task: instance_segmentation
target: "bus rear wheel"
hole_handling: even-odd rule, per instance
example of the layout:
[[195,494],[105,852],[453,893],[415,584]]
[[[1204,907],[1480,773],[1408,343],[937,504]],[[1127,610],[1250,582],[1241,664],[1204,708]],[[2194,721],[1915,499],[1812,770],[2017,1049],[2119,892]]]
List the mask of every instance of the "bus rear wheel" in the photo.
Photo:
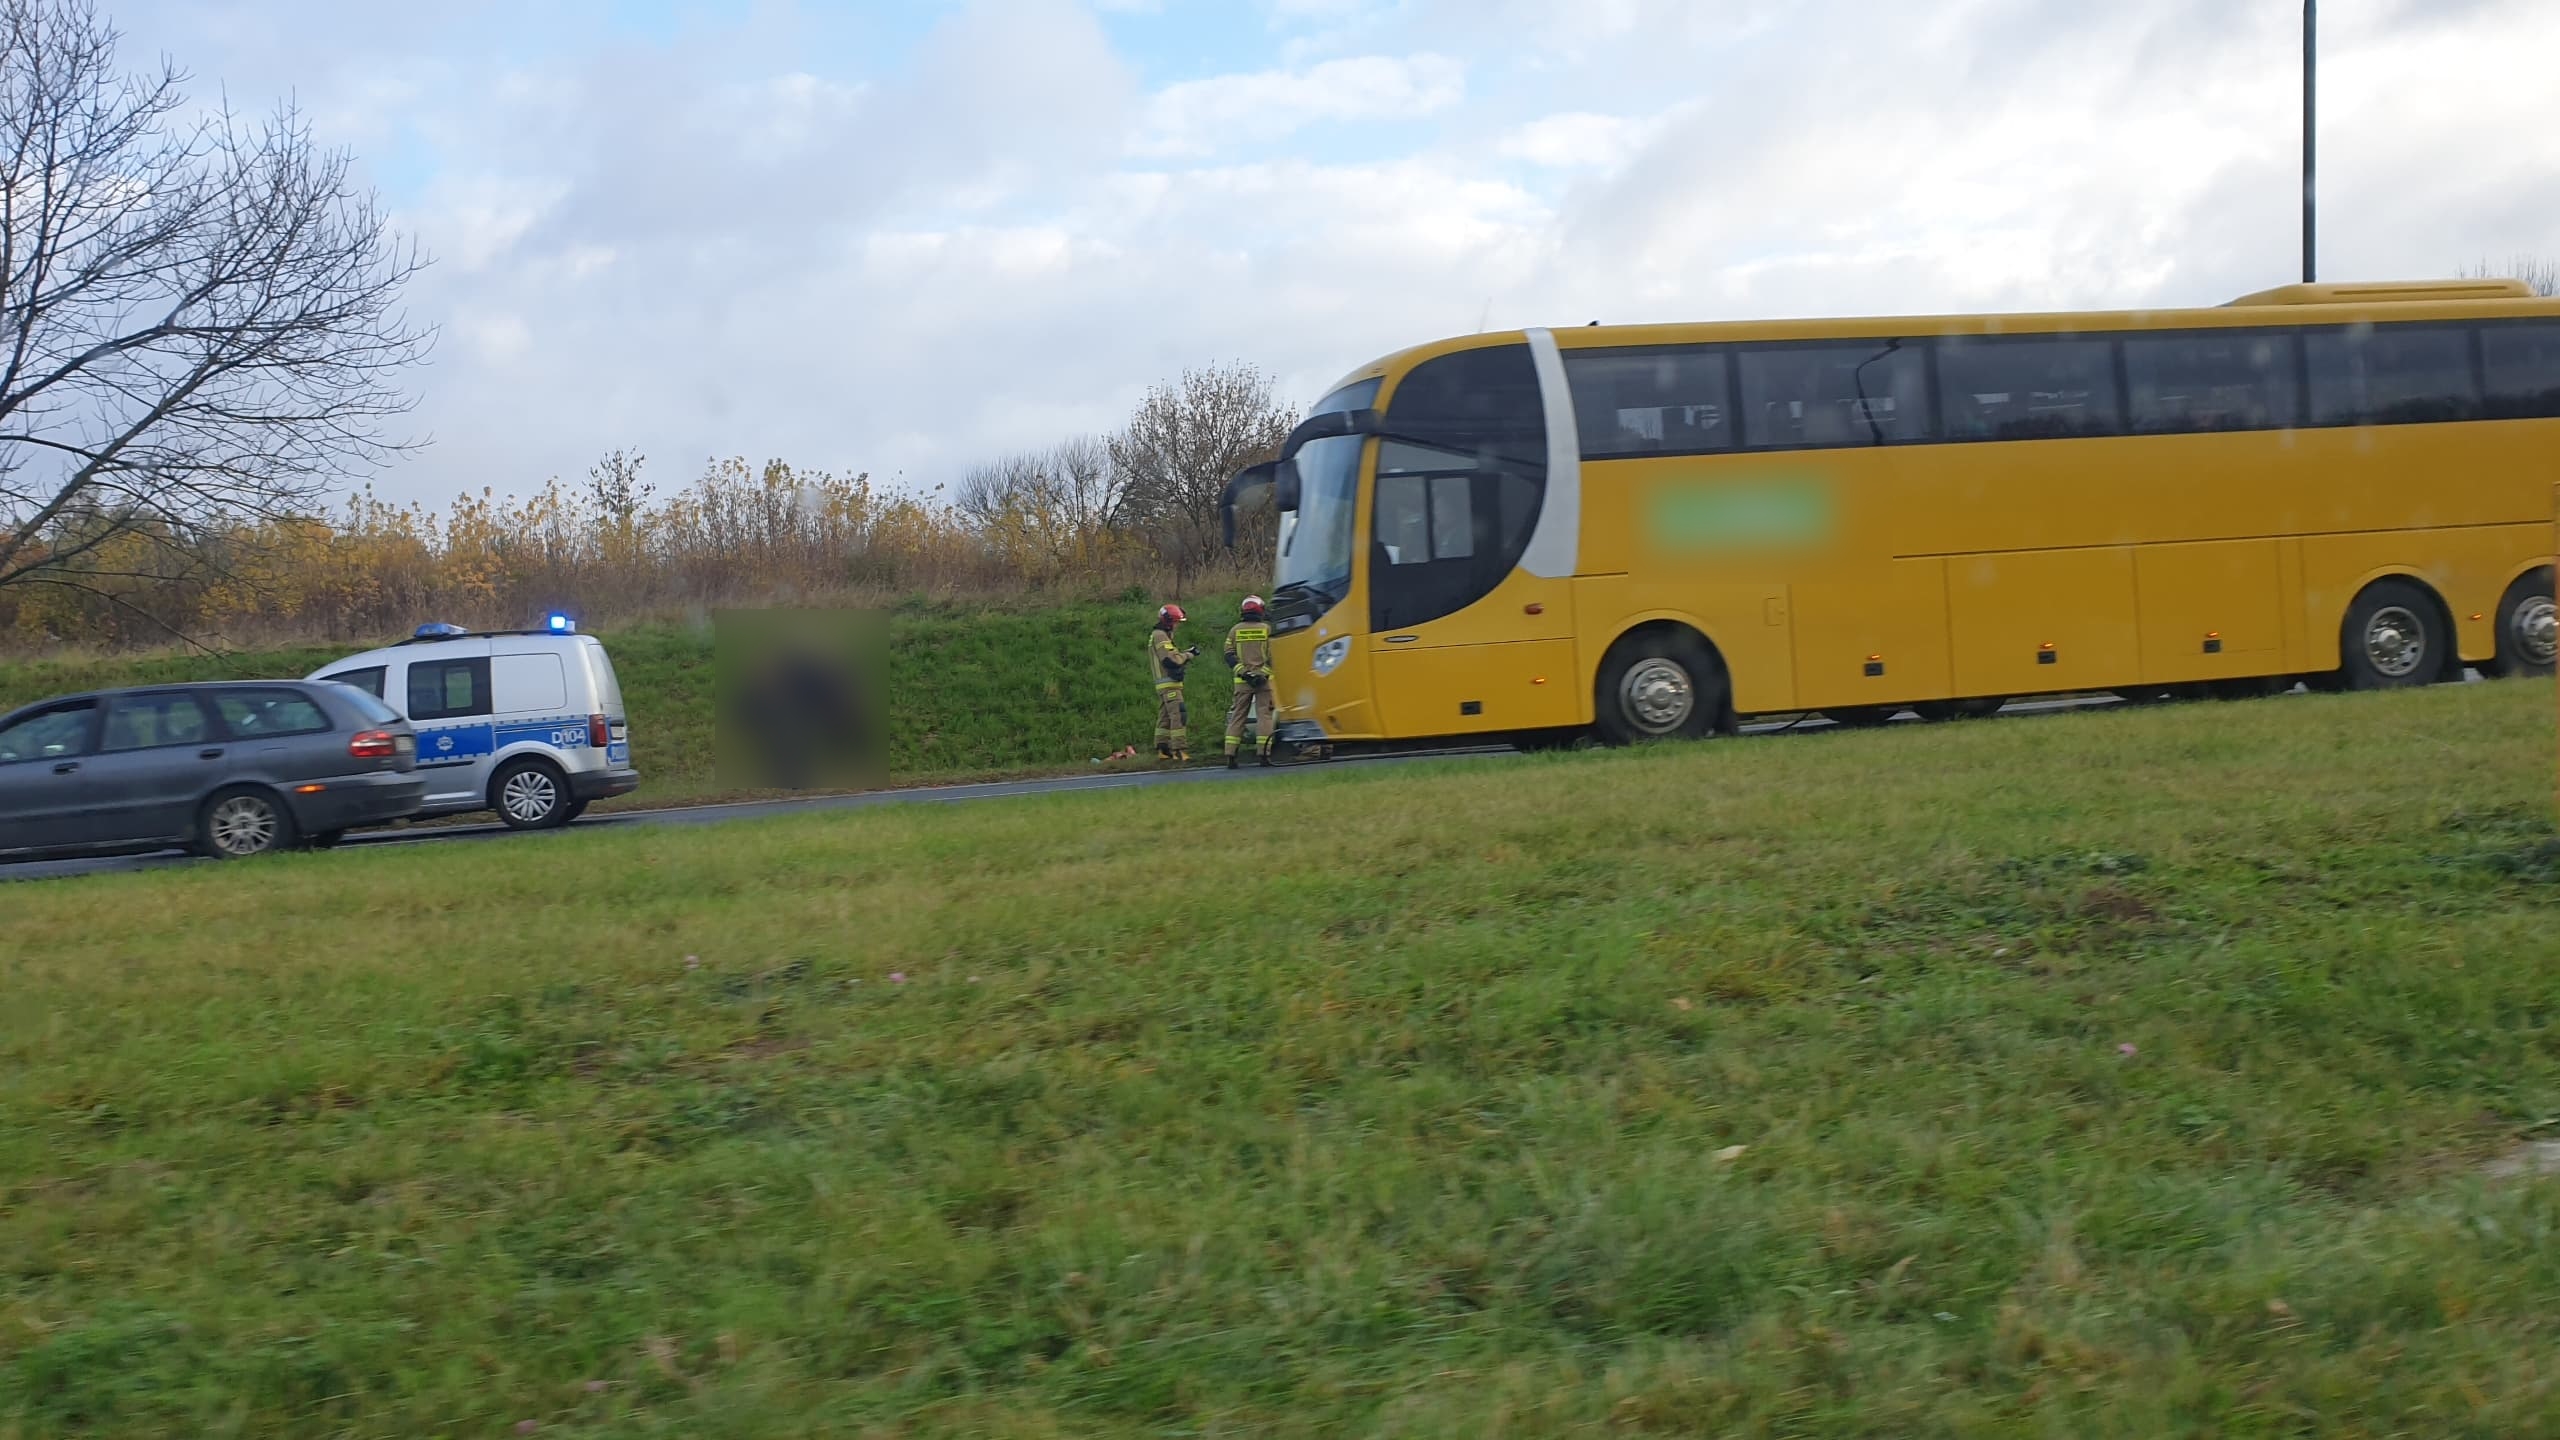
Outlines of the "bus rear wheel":
[[2555,605],[2553,569],[2545,566],[2518,578],[2505,592],[2496,611],[2495,657],[2483,672],[2499,678],[2553,675],[2556,657],[2560,657],[2560,605]]
[[1627,744],[1649,739],[1700,738],[1720,727],[1727,704],[1727,680],[1722,663],[1703,642],[1682,631],[1662,629],[1629,636],[1614,648],[1602,666],[1595,698],[1599,730],[1610,743]]
[[2407,579],[2385,578],[2365,588],[2350,607],[2341,630],[2341,669],[2348,688],[2362,690],[2405,688],[2435,683],[2442,678],[2450,637],[2441,611],[2431,594]]

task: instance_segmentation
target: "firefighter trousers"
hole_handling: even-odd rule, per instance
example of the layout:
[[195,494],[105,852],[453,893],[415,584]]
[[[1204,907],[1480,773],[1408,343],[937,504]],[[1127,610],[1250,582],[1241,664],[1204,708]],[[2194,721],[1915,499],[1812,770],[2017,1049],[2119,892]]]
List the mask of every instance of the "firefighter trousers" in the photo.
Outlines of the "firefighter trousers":
[[1224,747],[1227,754],[1237,753],[1248,717],[1254,722],[1256,751],[1267,755],[1272,747],[1272,731],[1277,702],[1267,679],[1257,685],[1237,684],[1234,688],[1226,723]]
[[1188,721],[1184,690],[1179,682],[1167,682],[1158,684],[1159,715],[1154,742],[1159,754],[1180,758],[1187,757]]

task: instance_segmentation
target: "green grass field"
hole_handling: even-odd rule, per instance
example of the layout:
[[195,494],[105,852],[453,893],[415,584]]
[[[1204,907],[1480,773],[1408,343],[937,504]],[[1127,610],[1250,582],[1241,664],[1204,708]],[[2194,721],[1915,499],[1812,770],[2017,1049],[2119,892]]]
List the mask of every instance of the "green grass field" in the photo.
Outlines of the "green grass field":
[[[889,782],[903,784],[1093,769],[1091,760],[1133,742],[1146,751],[1157,713],[1143,648],[1156,603],[1128,600],[1013,610],[915,605],[886,614],[890,749],[884,758]],[[714,672],[710,629],[658,624],[601,633],[626,694],[643,788],[598,808],[611,810],[696,801],[730,793],[714,776]],[[196,653],[54,661],[0,661],[0,711],[67,691],[184,680],[300,676],[364,647],[349,645],[211,655]],[[1181,635],[1204,652],[1188,677],[1195,756],[1218,753],[1231,681],[1217,654],[1237,596],[1219,596],[1186,603],[1194,618]]]
[[2485,1167],[2560,1121],[2560,889],[2551,686],[2521,682],[1289,775],[1246,784],[332,853],[0,889],[0,1436],[684,1435],[1156,1435],[2517,1436],[2560,1433],[2560,1178],[2496,1178]]

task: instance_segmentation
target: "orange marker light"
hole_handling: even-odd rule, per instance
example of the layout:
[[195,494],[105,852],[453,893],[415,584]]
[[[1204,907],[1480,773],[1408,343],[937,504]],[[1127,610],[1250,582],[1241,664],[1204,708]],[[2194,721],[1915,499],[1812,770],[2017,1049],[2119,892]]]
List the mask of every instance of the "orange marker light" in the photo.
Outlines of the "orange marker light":
[[304,794],[310,794],[321,793],[326,787],[320,784],[305,784],[294,787],[295,793]]
[[1543,676],[1533,677],[1532,682],[1533,686],[1542,686],[1548,683],[1546,677]]

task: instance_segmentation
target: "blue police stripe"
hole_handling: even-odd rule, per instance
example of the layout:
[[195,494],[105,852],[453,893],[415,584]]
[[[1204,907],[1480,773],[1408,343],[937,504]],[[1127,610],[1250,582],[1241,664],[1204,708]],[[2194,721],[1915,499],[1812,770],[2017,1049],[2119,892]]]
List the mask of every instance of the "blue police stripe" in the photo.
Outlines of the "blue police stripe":
[[588,748],[587,716],[556,716],[526,721],[511,721],[501,726],[485,720],[443,727],[432,723],[416,726],[418,763],[423,766],[463,764],[493,755],[497,750],[527,742],[563,750]]
[[418,726],[416,739],[417,759],[421,766],[467,763],[495,752],[494,727],[486,722],[455,726],[441,727]]

